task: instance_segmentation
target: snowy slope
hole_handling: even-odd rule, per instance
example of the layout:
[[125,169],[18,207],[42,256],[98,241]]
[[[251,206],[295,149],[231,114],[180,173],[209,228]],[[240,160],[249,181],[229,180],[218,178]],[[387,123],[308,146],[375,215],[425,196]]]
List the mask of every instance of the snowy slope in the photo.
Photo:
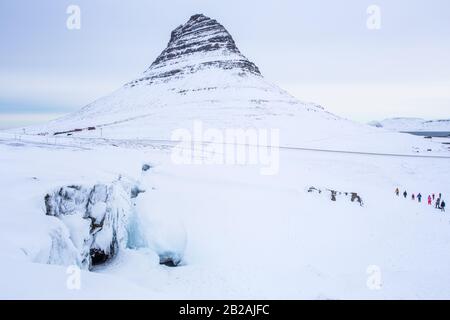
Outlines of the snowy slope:
[[[355,298],[449,298],[450,235],[449,230],[449,216],[424,203],[396,197],[393,192],[396,187],[424,195],[441,192],[448,200],[450,172],[447,159],[355,155],[282,149],[279,175],[262,176],[255,166],[203,166],[175,165],[170,160],[170,149],[160,148],[156,145],[142,148],[101,147],[89,143],[87,148],[69,147],[2,140],[0,144],[0,200],[2,207],[0,214],[0,298],[285,298],[332,299]],[[149,244],[141,248],[125,248],[108,264],[90,272],[82,271],[80,291],[67,288],[66,266],[48,265],[43,257],[54,246],[52,239],[53,230],[65,227],[54,217],[45,215],[44,194],[61,186],[73,184],[88,185],[116,180],[119,175],[139,181],[146,191],[137,198],[138,213],[146,237],[164,245],[178,242],[180,237],[187,239],[182,266],[174,268],[159,265],[154,246]],[[364,207],[340,197],[334,203],[329,197],[306,192],[310,186],[357,192],[364,199]],[[374,290],[367,286],[372,264],[380,268],[382,289]],[[141,172],[142,163],[150,163],[153,167],[146,173]],[[132,235],[137,230],[128,227]]]
[[450,119],[431,120],[427,120],[419,118],[396,117],[398,118],[391,118],[380,121],[373,121],[368,124],[380,128],[384,128],[390,130],[402,132],[409,131],[445,131],[450,132]]
[[166,48],[142,75],[126,84],[115,92],[86,106],[79,111],[41,126],[26,128],[28,134],[47,134],[91,127],[95,126],[96,130],[76,132],[73,136],[131,139],[137,138],[170,140],[172,131],[180,128],[192,130],[193,121],[201,120],[205,128],[249,128],[280,129],[280,145],[344,150],[400,153],[435,152],[443,151],[441,146],[419,138],[387,132],[343,119],[326,111],[321,106],[301,102],[264,78],[257,67],[241,54],[231,36],[219,22],[202,15],[195,15],[172,32],[170,40]]

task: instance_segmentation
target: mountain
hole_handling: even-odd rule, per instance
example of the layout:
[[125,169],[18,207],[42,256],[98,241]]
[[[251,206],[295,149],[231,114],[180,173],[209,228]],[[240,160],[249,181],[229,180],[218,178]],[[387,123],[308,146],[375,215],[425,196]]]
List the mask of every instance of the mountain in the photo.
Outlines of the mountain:
[[379,128],[383,128],[395,131],[450,131],[450,119],[427,120],[420,118],[400,117],[391,118],[385,119],[381,121],[373,121],[368,124]]
[[50,135],[69,131],[73,137],[96,137],[122,139],[170,139],[174,129],[191,129],[195,120],[202,121],[203,127],[219,129],[230,128],[251,128],[280,129],[280,145],[349,150],[368,151],[415,152],[422,150],[429,150],[431,147],[414,138],[384,133],[390,144],[380,143],[380,131],[369,126],[355,123],[328,112],[319,105],[300,101],[264,78],[258,67],[241,53],[232,37],[224,27],[215,20],[200,14],[193,16],[184,24],[172,31],[168,45],[144,73],[111,94],[95,101],[76,112],[41,126],[27,128],[26,132],[31,134]]

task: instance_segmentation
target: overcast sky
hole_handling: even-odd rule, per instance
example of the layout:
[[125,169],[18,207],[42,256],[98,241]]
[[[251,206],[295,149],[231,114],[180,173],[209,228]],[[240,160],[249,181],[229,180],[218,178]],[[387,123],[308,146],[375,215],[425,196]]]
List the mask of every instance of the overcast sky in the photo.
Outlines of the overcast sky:
[[[165,47],[174,28],[188,20],[192,14],[201,13],[216,19],[228,29],[243,54],[256,63],[266,78],[282,87],[301,100],[316,102],[335,114],[359,121],[366,121],[396,116],[414,116],[428,118],[450,118],[450,0],[380,0],[376,1],[356,0],[290,0],[256,1],[242,0],[167,0],[163,1],[141,0],[126,1],[118,0],[0,0],[0,127],[26,124],[51,118],[77,109],[113,91],[145,70]],[[66,28],[67,8],[72,3],[81,8],[81,30],[70,30]],[[374,4],[381,8],[381,29],[372,30],[367,27],[367,8]]]

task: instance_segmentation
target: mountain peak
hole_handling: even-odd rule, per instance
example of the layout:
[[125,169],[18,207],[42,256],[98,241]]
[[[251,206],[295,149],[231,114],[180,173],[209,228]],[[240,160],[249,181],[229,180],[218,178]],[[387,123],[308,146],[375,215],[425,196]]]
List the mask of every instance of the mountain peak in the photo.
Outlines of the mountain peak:
[[251,74],[261,76],[260,72],[257,66],[241,54],[229,32],[217,21],[202,14],[195,14],[184,24],[179,26],[172,31],[168,45],[144,73],[144,77],[138,79],[128,84],[130,86],[134,86],[143,82],[149,84],[161,81],[166,82],[174,78],[179,78],[205,69],[214,70],[228,70],[242,76]]
[[240,54],[240,53],[233,39],[226,29],[219,23],[215,20],[205,16],[202,14],[197,14],[192,16],[184,25],[181,25],[172,31],[170,40],[166,48],[155,61],[153,65],[165,60],[169,60],[177,57],[178,54],[187,54],[199,52],[204,52],[216,50],[224,50],[235,53]]
[[204,18],[209,19],[211,18],[204,16],[206,15],[200,14],[194,14],[196,15],[192,15],[189,20],[190,21],[194,21],[200,18],[202,19]]

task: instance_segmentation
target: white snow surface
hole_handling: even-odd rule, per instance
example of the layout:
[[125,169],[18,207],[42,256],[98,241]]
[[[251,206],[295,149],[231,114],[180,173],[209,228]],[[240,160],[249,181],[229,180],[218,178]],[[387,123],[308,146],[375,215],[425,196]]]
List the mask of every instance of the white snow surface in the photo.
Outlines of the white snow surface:
[[[170,147],[163,144],[153,144],[146,147],[115,147],[84,143],[83,148],[2,139],[0,146],[0,200],[2,207],[0,214],[0,286],[1,298],[147,298],[156,299],[179,298],[281,298],[334,299],[357,298],[383,299],[398,298],[449,298],[450,236],[450,216],[422,203],[396,197],[393,192],[396,187],[425,195],[441,192],[445,200],[449,193],[450,168],[448,159],[360,155],[283,149],[280,153],[280,173],[272,176],[263,176],[255,166],[177,165],[170,161]],[[91,272],[81,272],[81,290],[68,290],[66,267],[47,264],[65,265],[65,261],[43,261],[38,258],[51,249],[51,232],[60,232],[69,244],[78,242],[58,219],[45,215],[44,195],[58,186],[73,184],[88,185],[116,180],[118,175],[140,180],[146,191],[137,197],[140,231],[131,228],[146,239],[138,247],[120,250],[115,259]],[[362,207],[341,197],[334,203],[324,196],[306,192],[310,186],[357,192],[365,200]],[[158,245],[184,249],[182,265],[174,268],[158,265]],[[369,290],[367,268],[373,264],[381,268],[381,290]],[[152,168],[144,174],[141,169],[143,163],[152,163]],[[69,256],[73,249],[64,250]]]
[[[394,196],[395,188],[424,195],[441,193],[445,201],[450,194],[450,155],[448,146],[418,137],[355,123],[332,114],[314,104],[301,102],[257,73],[233,68],[221,68],[218,62],[237,63],[248,61],[236,50],[228,51],[222,46],[219,50],[181,54],[179,58],[151,66],[139,79],[183,68],[183,74],[154,80],[144,80],[133,86],[127,85],[72,114],[40,126],[15,129],[0,133],[0,299],[24,298],[89,299],[117,298],[168,299],[230,298],[245,299],[337,299],[358,298],[379,299],[410,298],[415,299],[450,298],[450,216],[426,204]],[[91,187],[97,184],[111,185],[119,176],[137,182],[145,191],[131,202],[124,191],[117,195],[117,201],[125,201],[135,213],[121,223],[126,230],[127,245],[120,248],[115,258],[91,271],[81,270],[80,290],[67,288],[67,266],[77,260],[77,252],[86,236],[83,218],[75,215],[61,219],[46,215],[44,200],[46,194],[64,186],[76,185]],[[280,133],[279,172],[273,175],[261,175],[259,165],[177,165],[170,159],[174,144],[170,141],[173,130],[182,128],[191,130],[195,120],[201,120],[205,129],[246,128],[278,129]],[[322,194],[306,192],[311,187],[358,193],[363,199],[363,207],[343,196],[332,201]],[[165,253],[178,256],[181,262],[176,268],[158,264]],[[380,271],[378,291],[369,286],[373,267]],[[211,31],[205,31],[202,24],[196,36],[211,41]],[[96,219],[103,219],[104,204],[92,210]],[[82,128],[70,136],[52,134]],[[187,39],[182,27],[174,34]],[[142,164],[152,164],[148,171],[142,172]],[[219,36],[228,35],[217,26]],[[211,23],[200,17],[201,23]]]

